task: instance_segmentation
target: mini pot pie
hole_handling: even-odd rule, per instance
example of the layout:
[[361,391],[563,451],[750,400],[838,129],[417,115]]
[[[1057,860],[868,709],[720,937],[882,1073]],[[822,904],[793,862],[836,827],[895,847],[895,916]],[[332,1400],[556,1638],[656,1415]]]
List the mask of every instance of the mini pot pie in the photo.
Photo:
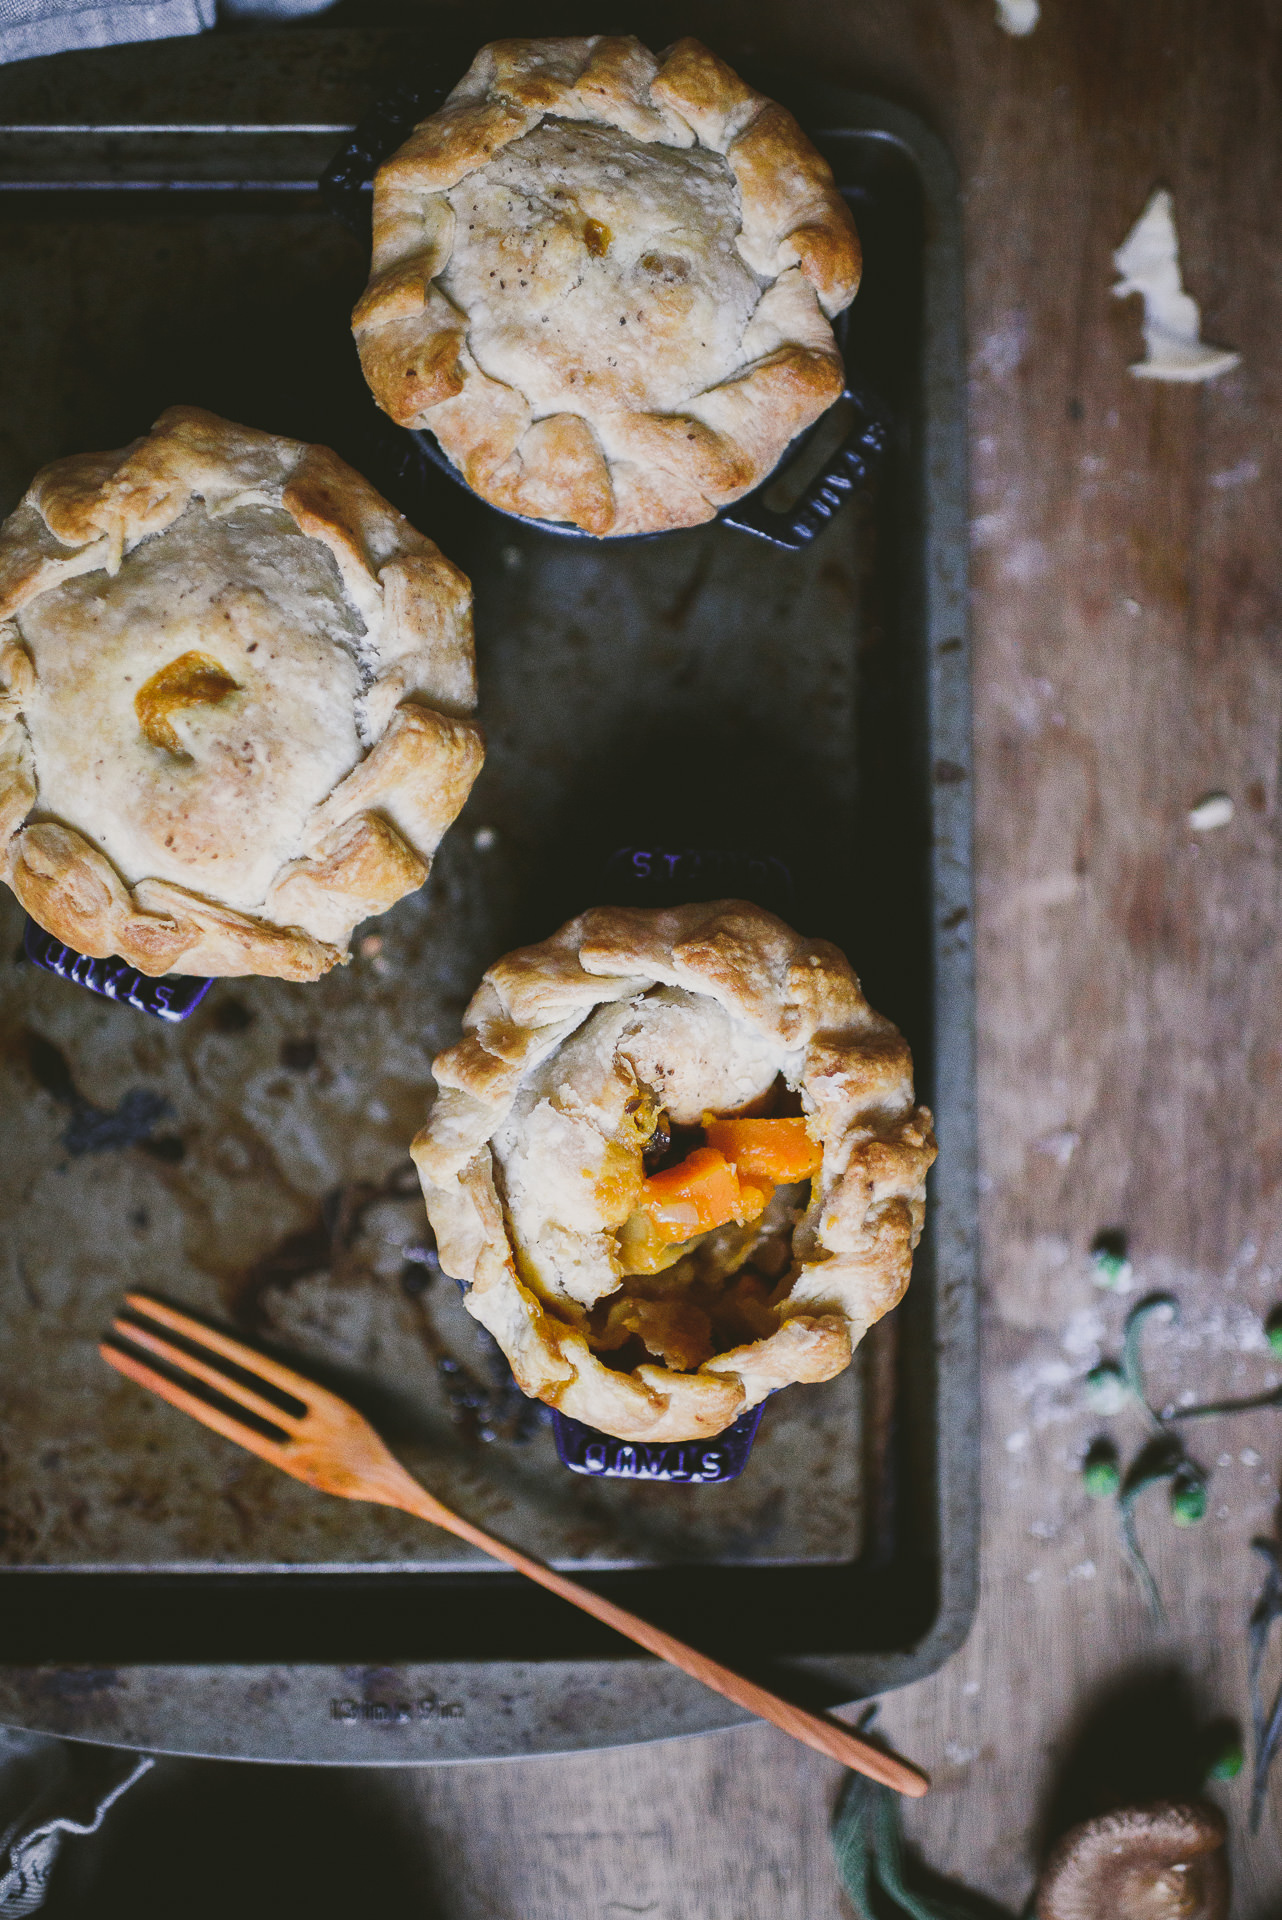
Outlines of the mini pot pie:
[[695,525],[750,489],[775,467],[788,444],[842,393],[845,374],[829,321],[852,301],[862,263],[855,227],[825,163],[788,112],[752,89],[696,40],[684,39],[658,58],[634,38],[591,37],[500,41],[483,49],[441,110],[422,123],[374,180],[372,277],[352,319],[363,368],[377,402],[401,426],[430,430],[473,489],[500,508],[614,537]]
[[125,450],[67,458],[43,470],[0,532],[0,846],[4,878],[38,924],[87,956],[119,955],[146,974],[265,975],[312,981],[345,957],[353,927],[423,883],[438,842],[463,805],[484,756],[477,726],[469,580],[330,450],[234,425],[195,408],[175,407]]
[[594,908],[541,944],[509,954],[489,969],[464,1018],[465,1038],[434,1061],[438,1095],[413,1149],[443,1269],[467,1284],[466,1306],[500,1343],[523,1390],[597,1429],[627,1440],[678,1441],[716,1434],[779,1387],[838,1375],[866,1330],[902,1298],[923,1220],[926,1173],[936,1155],[929,1111],[915,1104],[909,1050],[894,1027],[870,1008],[846,959],[828,942],[803,940],[768,912],[736,900],[664,910]]

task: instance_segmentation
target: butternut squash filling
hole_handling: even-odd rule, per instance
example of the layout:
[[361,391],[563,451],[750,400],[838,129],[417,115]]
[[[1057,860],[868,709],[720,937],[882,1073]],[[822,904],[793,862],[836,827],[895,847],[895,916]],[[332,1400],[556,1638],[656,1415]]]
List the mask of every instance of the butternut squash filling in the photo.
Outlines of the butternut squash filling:
[[221,704],[240,690],[237,682],[214,660],[199,652],[189,650],[153,674],[137,693],[134,704],[141,731],[150,744],[178,758],[189,758],[173,724],[173,717],[192,707]]
[[775,1332],[774,1295],[790,1276],[792,1234],[809,1198],[805,1186],[822,1165],[822,1149],[802,1116],[721,1118],[706,1111],[701,1128],[673,1128],[665,1111],[639,1093],[630,1116],[642,1145],[646,1171],[637,1205],[617,1232],[619,1268],[630,1284],[595,1307],[588,1315],[587,1338],[608,1366],[626,1371],[651,1357],[678,1371],[695,1370],[716,1353]]

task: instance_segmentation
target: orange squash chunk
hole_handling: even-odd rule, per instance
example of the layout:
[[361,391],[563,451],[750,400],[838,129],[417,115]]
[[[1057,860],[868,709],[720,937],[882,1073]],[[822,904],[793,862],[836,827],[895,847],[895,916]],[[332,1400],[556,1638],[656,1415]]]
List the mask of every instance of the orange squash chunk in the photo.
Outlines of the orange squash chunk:
[[803,1118],[709,1120],[705,1128],[707,1144],[733,1166],[741,1180],[764,1181],[776,1186],[795,1183],[812,1177],[822,1165],[822,1147],[812,1137]]
[[172,724],[171,715],[189,706],[216,705],[241,689],[216,661],[199,652],[189,651],[169,663],[151,676],[136,695],[134,705],[143,735],[153,745],[179,758],[186,758],[182,744]]
[[681,1242],[742,1217],[743,1198],[737,1173],[721,1152],[703,1146],[694,1150],[678,1165],[655,1174],[644,1180],[639,1210],[648,1216],[654,1236],[666,1242]]

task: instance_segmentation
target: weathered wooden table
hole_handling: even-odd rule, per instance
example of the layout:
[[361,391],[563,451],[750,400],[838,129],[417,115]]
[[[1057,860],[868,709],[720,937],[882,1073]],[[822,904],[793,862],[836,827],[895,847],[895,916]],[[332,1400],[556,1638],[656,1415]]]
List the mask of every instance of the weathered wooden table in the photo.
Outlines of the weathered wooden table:
[[[1282,1423],[1277,1412],[1200,1424],[1191,1438],[1213,1477],[1202,1527],[1175,1532],[1155,1491],[1138,1523],[1169,1609],[1169,1631],[1156,1629],[1120,1551],[1114,1510],[1082,1493],[1079,1458],[1102,1425],[1131,1456],[1145,1437],[1137,1419],[1100,1420],[1083,1406],[1080,1378],[1100,1351],[1115,1352],[1126,1307],[1150,1287],[1174,1291],[1183,1317],[1147,1346],[1159,1395],[1245,1393],[1274,1382],[1260,1318],[1282,1295],[1281,962],[1274,933],[1279,873],[1278,740],[1282,708],[1281,407],[1280,10],[1267,1],[1043,0],[1042,24],[1024,41],[999,32],[988,0],[798,0],[790,8],[690,6],[689,23],[732,51],[735,34],[911,105],[945,133],[965,180],[972,369],[981,1137],[986,1296],[984,1573],[979,1617],[966,1649],[937,1676],[886,1701],[881,1724],[936,1780],[906,1825],[931,1864],[1014,1906],[1026,1897],[1047,1823],[1078,1805],[1073,1749],[1091,1766],[1134,1746],[1141,1785],[1193,1724],[1245,1714],[1245,1624],[1261,1575],[1249,1541],[1273,1530]],[[764,1729],[612,1755],[402,1777],[393,1791],[421,1822],[451,1916],[654,1915],[656,1920],[815,1920],[844,1912],[824,1837],[835,1773]],[[1140,353],[1139,303],[1111,299],[1111,257],[1158,183],[1173,190],[1187,283],[1202,305],[1204,338],[1240,349],[1241,367],[1207,387],[1162,387],[1127,375]],[[1256,1841],[1247,1838],[1245,1776],[1213,1791],[1231,1817],[1237,1915],[1262,1920],[1282,1906],[1282,1854],[1275,1798]],[[1096,1289],[1088,1251],[1100,1229],[1127,1229],[1135,1289],[1123,1298]],[[1200,836],[1188,810],[1211,790],[1234,799],[1232,823]]]
[[[1145,1436],[1133,1415],[1102,1422],[1084,1406],[1080,1378],[1101,1352],[1116,1351],[1125,1309],[1147,1288],[1169,1287],[1183,1314],[1148,1343],[1157,1393],[1175,1403],[1273,1383],[1260,1319],[1282,1294],[1280,971],[1271,924],[1278,907],[1278,740],[1282,706],[1279,408],[1282,250],[1277,227],[1282,10],[1268,0],[1043,0],[1043,22],[1025,41],[999,32],[990,0],[795,0],[788,8],[694,0],[682,18],[732,56],[748,42],[915,107],[949,139],[965,179],[972,367],[982,1152],[986,1295],[984,1584],[977,1624],[966,1648],[939,1675],[885,1701],[880,1724],[936,1781],[906,1826],[930,1863],[1013,1907],[1025,1899],[1045,1835],[1081,1803],[1081,1777],[1130,1759],[1136,1784],[1161,1783],[1202,1725],[1245,1716],[1245,1624],[1260,1578],[1250,1539],[1272,1531],[1282,1437],[1276,1412],[1200,1425],[1190,1437],[1211,1474],[1209,1513],[1199,1529],[1173,1531],[1157,1491],[1139,1507],[1139,1526],[1170,1615],[1159,1630],[1120,1552],[1115,1510],[1082,1492],[1080,1456],[1103,1425],[1131,1457]],[[836,1771],[763,1728],[603,1755],[352,1778],[346,1787],[415,1866],[413,1909],[469,1920],[641,1914],[669,1920],[822,1920],[845,1913],[825,1839]],[[1173,189],[1188,285],[1202,304],[1205,337],[1240,349],[1241,367],[1207,387],[1163,388],[1128,376],[1140,349],[1138,303],[1111,299],[1111,257],[1158,183]],[[1212,1790],[1230,1814],[1240,1920],[1264,1920],[1282,1904],[1282,1848],[1274,1809],[1249,1840],[1246,1778]],[[1136,1272],[1128,1297],[1096,1288],[1088,1249],[1108,1228],[1126,1229]],[[1211,790],[1233,798],[1232,822],[1204,835],[1189,829],[1189,808]],[[138,1819],[178,1786],[179,1767],[136,1790]],[[256,1774],[264,1804],[304,1791]]]

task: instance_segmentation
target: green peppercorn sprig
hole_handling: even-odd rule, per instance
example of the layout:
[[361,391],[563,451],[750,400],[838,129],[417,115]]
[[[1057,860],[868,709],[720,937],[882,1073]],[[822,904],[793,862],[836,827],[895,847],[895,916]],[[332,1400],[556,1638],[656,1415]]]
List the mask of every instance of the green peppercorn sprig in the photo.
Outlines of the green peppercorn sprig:
[[[1166,1623],[1162,1600],[1136,1534],[1134,1507],[1140,1496],[1154,1484],[1167,1483],[1170,1518],[1178,1528],[1195,1526],[1205,1518],[1208,1501],[1208,1478],[1172,1431],[1176,1423],[1282,1405],[1282,1385],[1254,1395],[1175,1408],[1156,1408],[1149,1397],[1143,1362],[1144,1327],[1159,1314],[1169,1323],[1179,1319],[1179,1303],[1170,1293],[1154,1292],[1141,1299],[1125,1316],[1121,1360],[1103,1360],[1090,1370],[1084,1382],[1087,1405],[1101,1417],[1111,1418],[1133,1406],[1142,1411],[1152,1429],[1152,1438],[1124,1473],[1113,1440],[1101,1435],[1090,1444],[1082,1463],[1083,1486],[1090,1496],[1117,1501],[1123,1546],[1157,1621]],[[1100,1235],[1091,1251],[1097,1285],[1120,1291],[1128,1287],[1132,1271],[1123,1234],[1115,1230]],[[1272,1308],[1263,1325],[1271,1352],[1282,1356],[1282,1306]],[[1282,1743],[1282,1690],[1270,1724],[1273,1741],[1268,1760]],[[1279,1607],[1282,1611],[1282,1578],[1279,1574]]]
[[1084,1489],[1094,1498],[1112,1498],[1117,1505],[1122,1545],[1157,1623],[1166,1625],[1166,1615],[1157,1583],[1142,1550],[1136,1528],[1135,1505],[1148,1488],[1165,1483],[1172,1523],[1184,1529],[1202,1521],[1207,1509],[1207,1477],[1167,1424],[1175,1416],[1151,1404],[1143,1362],[1144,1327],[1158,1316],[1169,1323],[1179,1318],[1179,1304],[1170,1293],[1156,1292],[1144,1297],[1128,1312],[1124,1325],[1121,1361],[1101,1361],[1086,1377],[1086,1397],[1093,1410],[1107,1418],[1134,1406],[1144,1413],[1153,1435],[1124,1472],[1115,1445],[1108,1436],[1099,1436],[1088,1449],[1082,1467]]

